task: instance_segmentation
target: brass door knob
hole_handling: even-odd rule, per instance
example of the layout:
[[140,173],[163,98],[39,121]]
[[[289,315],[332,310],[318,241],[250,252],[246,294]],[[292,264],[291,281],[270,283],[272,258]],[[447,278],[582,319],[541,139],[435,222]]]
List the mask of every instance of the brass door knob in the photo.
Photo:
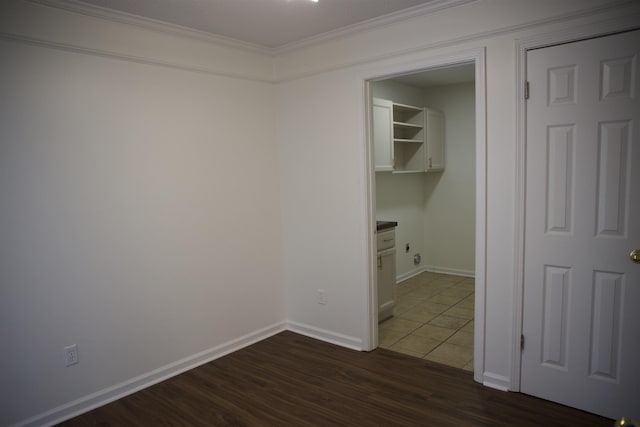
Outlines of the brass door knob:
[[635,249],[630,252],[630,259],[635,263],[640,263],[640,251],[639,249]]

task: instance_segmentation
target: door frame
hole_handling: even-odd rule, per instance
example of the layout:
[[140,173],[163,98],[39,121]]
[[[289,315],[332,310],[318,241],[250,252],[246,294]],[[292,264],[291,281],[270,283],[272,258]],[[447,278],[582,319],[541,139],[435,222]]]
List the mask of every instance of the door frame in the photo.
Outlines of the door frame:
[[479,382],[483,382],[484,361],[486,250],[486,189],[487,185],[486,168],[486,90],[485,67],[485,48],[477,48],[447,55],[435,56],[426,56],[417,61],[377,67],[359,73],[358,78],[362,91],[361,113],[366,155],[364,172],[366,217],[367,231],[366,253],[368,258],[367,285],[365,292],[362,323],[364,327],[362,346],[367,351],[375,349],[378,345],[378,330],[376,260],[375,220],[376,216],[375,203],[375,169],[373,155],[372,125],[370,120],[372,95],[371,82],[395,77],[404,74],[429,71],[430,69],[475,63],[475,140],[476,170],[475,189],[476,193],[475,210],[475,270],[474,353],[474,379]]
[[515,208],[515,257],[513,301],[513,323],[511,377],[510,391],[521,391],[522,353],[521,340],[523,329],[524,290],[524,257],[526,209],[526,202],[525,198],[526,190],[526,110],[525,89],[528,51],[547,47],[615,34],[640,28],[636,22],[627,17],[617,20],[594,24],[569,30],[562,30],[516,40],[515,48],[516,52],[516,79],[515,98],[516,118],[515,129],[516,133]]

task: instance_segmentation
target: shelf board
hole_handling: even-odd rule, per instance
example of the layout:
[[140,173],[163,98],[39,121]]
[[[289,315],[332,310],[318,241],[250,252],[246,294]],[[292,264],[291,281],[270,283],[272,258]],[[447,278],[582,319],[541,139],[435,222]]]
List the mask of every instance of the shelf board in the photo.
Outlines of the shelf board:
[[392,174],[400,174],[417,173],[421,173],[426,172],[423,170],[396,170],[392,171]]
[[425,126],[419,124],[415,124],[406,122],[400,122],[394,121],[393,124],[394,126],[401,127],[410,128],[421,129]]
[[420,112],[424,110],[423,108],[413,106],[404,104],[393,103],[393,109],[397,111],[416,112]]
[[394,140],[392,141],[399,143],[417,143],[419,144],[424,143],[424,140],[420,139],[404,139],[394,138]]
[[393,167],[391,166],[378,166],[375,168],[375,172],[393,172]]

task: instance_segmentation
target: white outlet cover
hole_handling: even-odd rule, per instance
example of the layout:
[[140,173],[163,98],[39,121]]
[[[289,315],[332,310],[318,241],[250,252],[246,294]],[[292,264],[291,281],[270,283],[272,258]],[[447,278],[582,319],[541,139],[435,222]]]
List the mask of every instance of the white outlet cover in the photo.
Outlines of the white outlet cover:
[[77,349],[77,345],[73,344],[64,348],[64,358],[65,366],[67,367],[78,363],[79,362]]

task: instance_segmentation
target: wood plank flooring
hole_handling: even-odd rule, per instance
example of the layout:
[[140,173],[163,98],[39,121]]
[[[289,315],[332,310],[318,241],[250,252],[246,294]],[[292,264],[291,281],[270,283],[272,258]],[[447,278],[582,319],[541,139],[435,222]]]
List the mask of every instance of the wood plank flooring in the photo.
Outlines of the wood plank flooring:
[[323,426],[548,426],[613,426],[613,421],[564,406],[517,393],[506,393],[484,387],[474,382],[470,372],[382,349],[368,353],[354,351],[289,332],[283,332],[263,341],[65,422],[63,426]]

